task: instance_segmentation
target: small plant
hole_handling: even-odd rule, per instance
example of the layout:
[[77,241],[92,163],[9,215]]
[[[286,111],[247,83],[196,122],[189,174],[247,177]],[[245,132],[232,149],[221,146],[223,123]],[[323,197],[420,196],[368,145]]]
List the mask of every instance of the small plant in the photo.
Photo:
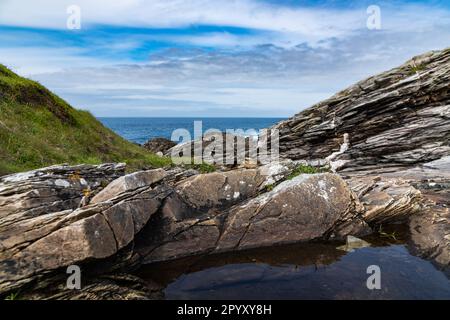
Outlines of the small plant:
[[197,164],[193,165],[193,168],[197,170],[202,174],[207,173],[215,172],[216,171],[216,167],[215,166],[204,162],[205,163],[199,164]]
[[15,293],[10,293],[10,294],[6,296],[4,300],[18,300],[19,298],[19,293],[17,292]]
[[381,237],[390,238],[396,241],[397,241],[396,232],[388,233],[383,231],[382,226],[381,224],[379,227],[378,233],[379,233]]
[[306,165],[301,164],[293,170],[289,176],[288,175],[287,180],[290,180],[296,177],[301,174],[315,174],[319,173],[324,172],[324,170],[313,167],[312,166]]
[[422,72],[424,69],[424,65],[421,65],[423,64],[418,65],[414,62],[410,65],[409,66],[409,73],[410,75],[419,74],[421,70]]
[[270,192],[271,191],[274,189],[274,184],[270,184],[265,187],[266,191]]

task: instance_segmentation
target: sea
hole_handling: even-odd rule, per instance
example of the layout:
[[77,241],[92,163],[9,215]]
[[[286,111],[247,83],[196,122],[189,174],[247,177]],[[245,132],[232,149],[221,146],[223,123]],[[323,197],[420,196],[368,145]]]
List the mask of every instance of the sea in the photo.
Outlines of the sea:
[[177,118],[173,117],[161,118],[139,118],[99,117],[98,119],[107,127],[111,129],[119,135],[128,140],[135,143],[143,144],[150,139],[160,137],[171,139],[173,131],[177,129],[185,129],[189,131],[194,138],[194,122],[201,121],[202,131],[204,132],[209,129],[217,129],[221,131],[228,129],[236,130],[241,129],[245,131],[253,129],[258,132],[261,129],[267,128],[285,119],[285,118],[194,118]]

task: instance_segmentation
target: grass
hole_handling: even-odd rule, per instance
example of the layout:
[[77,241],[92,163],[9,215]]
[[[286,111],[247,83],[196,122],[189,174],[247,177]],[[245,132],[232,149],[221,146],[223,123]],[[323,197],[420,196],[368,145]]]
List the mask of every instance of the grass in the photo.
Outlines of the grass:
[[17,292],[15,293],[10,293],[10,294],[6,296],[4,300],[19,300],[19,293]]
[[0,175],[29,170],[60,163],[79,164],[79,163],[96,164],[107,162],[125,162],[129,171],[147,168],[168,166],[172,164],[170,158],[156,156],[139,146],[125,140],[104,126],[87,111],[76,110],[61,99],[36,82],[20,77],[0,64]]
[[193,169],[198,171],[201,173],[209,173],[214,172],[216,171],[216,167],[212,164],[207,163],[207,162],[198,163],[194,163],[194,158],[190,157],[183,157],[179,158],[175,158],[174,163],[182,166],[186,168]]
[[425,66],[423,64],[417,65],[414,61],[413,63],[409,65],[409,73],[407,74],[411,75],[418,74],[425,69]]
[[300,175],[301,174],[316,174],[326,172],[325,170],[319,169],[318,168],[307,165],[302,165],[304,164],[297,166],[286,179],[289,180],[290,180]]
[[391,233],[390,233],[383,231],[382,226],[381,224],[379,227],[378,234],[382,237],[389,238],[394,240],[397,241],[396,231],[395,233],[395,231]]
[[214,172],[216,171],[216,167],[213,165],[209,164],[205,162],[201,164],[195,164],[191,165],[193,169],[197,170],[201,173],[209,173]]

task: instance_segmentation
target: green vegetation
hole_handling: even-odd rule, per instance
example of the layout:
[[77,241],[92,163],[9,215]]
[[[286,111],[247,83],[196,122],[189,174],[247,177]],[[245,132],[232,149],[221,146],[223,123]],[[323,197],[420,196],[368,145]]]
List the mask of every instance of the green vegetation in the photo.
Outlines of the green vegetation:
[[391,233],[390,233],[383,231],[382,226],[382,225],[379,226],[378,234],[382,237],[389,238],[394,240],[397,241],[396,233],[395,231]]
[[4,300],[19,300],[19,294],[17,291],[16,293],[12,293],[6,296]]
[[287,177],[287,180],[290,180],[296,177],[301,174],[315,174],[325,172],[327,171],[320,169],[307,165],[305,165],[301,164],[293,170],[291,174]]
[[420,73],[421,70],[422,72],[425,68],[425,66],[423,64],[417,65],[414,61],[413,63],[409,65],[409,75],[412,75]]
[[265,189],[268,193],[269,192],[273,190],[275,186],[274,184],[270,184],[266,186]]
[[216,171],[216,167],[213,165],[209,164],[205,162],[201,164],[196,164],[192,165],[192,168],[199,171],[201,173],[210,173]]
[[132,143],[120,137],[104,126],[92,116],[89,112],[76,110],[38,83],[21,77],[0,64],[0,175],[29,170],[50,165],[63,163],[76,164],[82,163],[91,164],[97,164],[105,162],[126,162],[130,171],[142,168],[167,166],[171,164],[171,159],[159,157]]
[[212,164],[205,162],[201,159],[202,163],[193,163],[195,162],[200,162],[198,158],[197,161],[192,157],[180,157],[175,159],[174,160],[174,164],[179,165],[185,168],[192,169],[199,171],[201,173],[208,173],[215,172],[216,170],[216,166]]

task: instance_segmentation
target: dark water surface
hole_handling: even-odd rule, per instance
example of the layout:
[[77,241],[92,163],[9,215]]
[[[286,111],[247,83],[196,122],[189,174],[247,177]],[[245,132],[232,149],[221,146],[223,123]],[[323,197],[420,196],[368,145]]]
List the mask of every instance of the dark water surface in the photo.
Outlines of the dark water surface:
[[[371,243],[372,247],[358,249],[349,253],[335,249],[341,243],[320,243],[293,245],[247,251],[238,253],[182,259],[174,262],[157,264],[143,268],[139,275],[152,282],[164,286],[165,299],[450,299],[450,279],[430,262],[413,255],[407,249],[407,235],[396,232],[396,239],[373,236],[364,239]],[[368,275],[366,268],[371,265],[378,265],[381,270],[381,290],[369,290],[366,285]]]
[[194,121],[202,121],[203,132],[209,129],[218,129],[222,131],[229,129],[241,129],[245,131],[249,129],[258,130],[269,127],[284,119],[282,118],[101,118],[99,119],[103,124],[111,129],[121,136],[133,142],[142,144],[151,138],[162,137],[170,139],[173,131],[180,128],[187,129],[191,134],[193,139]]

